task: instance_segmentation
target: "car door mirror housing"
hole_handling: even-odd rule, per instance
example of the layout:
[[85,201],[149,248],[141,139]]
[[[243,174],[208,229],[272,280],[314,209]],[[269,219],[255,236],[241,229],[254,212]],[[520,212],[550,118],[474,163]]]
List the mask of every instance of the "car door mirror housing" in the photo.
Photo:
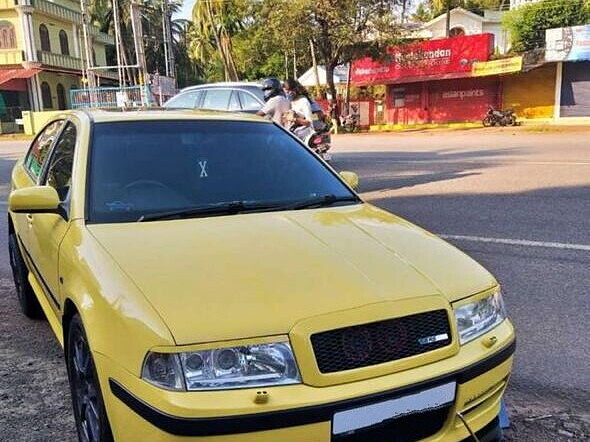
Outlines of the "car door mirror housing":
[[60,201],[57,191],[52,186],[33,186],[12,191],[9,197],[9,210],[15,213],[57,213]]
[[358,175],[354,172],[348,171],[342,171],[338,173],[342,179],[354,190],[357,191],[359,188],[359,179]]

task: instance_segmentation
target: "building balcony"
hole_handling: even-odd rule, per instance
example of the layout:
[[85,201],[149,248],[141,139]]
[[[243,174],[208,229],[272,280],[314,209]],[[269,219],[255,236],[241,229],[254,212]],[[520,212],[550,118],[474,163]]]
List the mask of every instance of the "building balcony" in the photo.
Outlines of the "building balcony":
[[0,65],[17,65],[22,63],[24,59],[23,51],[16,49],[0,49]]
[[[67,7],[45,0],[30,0],[36,10],[46,15],[77,24],[82,24],[82,15],[80,10],[71,9]],[[100,31],[96,26],[90,25],[89,28],[89,32],[95,40],[105,44],[114,44],[114,37],[108,34],[100,32]],[[14,2],[18,0],[0,0],[0,6],[2,2],[12,3],[12,8],[14,8]]]
[[74,57],[55,53],[42,51],[38,51],[38,59],[43,65],[68,69],[75,70],[82,70],[82,59]]

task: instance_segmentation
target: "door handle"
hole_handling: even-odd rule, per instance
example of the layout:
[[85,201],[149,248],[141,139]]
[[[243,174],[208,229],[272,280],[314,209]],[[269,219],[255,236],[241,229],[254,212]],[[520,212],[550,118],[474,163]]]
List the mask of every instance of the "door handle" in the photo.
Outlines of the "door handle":
[[29,213],[27,214],[26,215],[26,216],[29,226],[33,224],[33,215]]

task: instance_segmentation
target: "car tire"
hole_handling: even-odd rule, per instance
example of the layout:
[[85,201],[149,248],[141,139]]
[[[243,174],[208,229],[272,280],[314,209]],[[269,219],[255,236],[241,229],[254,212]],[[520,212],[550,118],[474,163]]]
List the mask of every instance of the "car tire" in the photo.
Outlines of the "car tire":
[[9,254],[10,264],[12,271],[16,294],[19,302],[22,313],[27,317],[33,319],[40,319],[44,318],[44,314],[37,298],[28,280],[28,270],[18,244],[15,232],[9,235]]
[[113,438],[104,403],[93,358],[80,316],[75,313],[70,322],[66,345],[66,362],[72,398],[76,428],[80,442],[112,442]]

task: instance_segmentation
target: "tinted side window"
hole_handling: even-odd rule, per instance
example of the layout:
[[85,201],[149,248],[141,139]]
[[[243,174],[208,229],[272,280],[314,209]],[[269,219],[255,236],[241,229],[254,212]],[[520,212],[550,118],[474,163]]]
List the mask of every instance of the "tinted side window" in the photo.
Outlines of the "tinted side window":
[[48,155],[51,146],[55,138],[59,132],[64,122],[60,120],[52,123],[42,130],[42,131],[33,142],[29,151],[25,159],[25,167],[36,180],[40,175]]
[[246,92],[240,90],[239,95],[240,93],[240,98],[243,110],[248,111],[256,111],[260,109],[261,108],[261,104],[250,94]]
[[62,202],[66,199],[71,185],[72,171],[74,155],[74,151],[76,142],[76,126],[70,122],[64,129],[52,152],[47,171],[46,184],[55,188]]
[[225,89],[209,89],[207,91],[201,107],[204,109],[217,110],[227,110],[228,108],[229,101],[232,91]]
[[165,107],[178,108],[187,108],[191,109],[196,107],[197,103],[198,96],[200,95],[201,91],[189,91],[191,92],[182,93],[170,99],[165,105]]

